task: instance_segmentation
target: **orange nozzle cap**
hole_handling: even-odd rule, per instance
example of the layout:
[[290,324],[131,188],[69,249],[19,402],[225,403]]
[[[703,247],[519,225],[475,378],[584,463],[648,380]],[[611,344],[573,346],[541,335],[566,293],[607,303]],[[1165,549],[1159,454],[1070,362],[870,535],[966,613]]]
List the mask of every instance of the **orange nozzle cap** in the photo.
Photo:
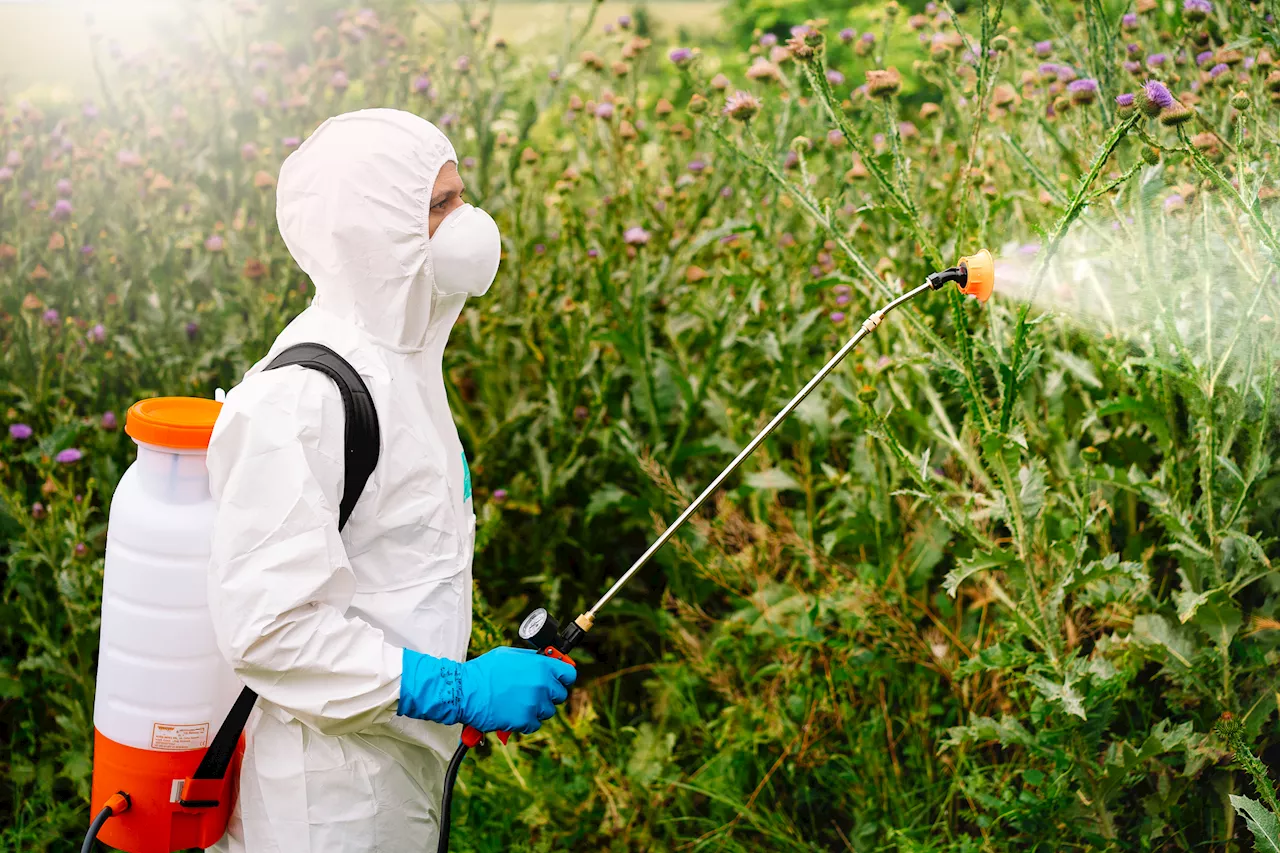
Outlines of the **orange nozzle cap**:
[[138,442],[176,449],[207,449],[213,428],[222,406],[220,402],[202,398],[180,397],[160,397],[139,401],[129,408],[124,431]]
[[967,283],[960,289],[963,294],[975,296],[979,301],[985,303],[992,293],[994,286],[994,259],[988,250],[982,249],[977,254],[959,259],[959,265],[966,268],[967,274]]

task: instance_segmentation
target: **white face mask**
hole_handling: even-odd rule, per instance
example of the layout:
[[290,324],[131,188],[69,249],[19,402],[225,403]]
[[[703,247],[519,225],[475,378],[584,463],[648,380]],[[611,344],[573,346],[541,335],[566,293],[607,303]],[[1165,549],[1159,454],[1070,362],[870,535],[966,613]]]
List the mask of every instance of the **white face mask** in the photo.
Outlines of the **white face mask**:
[[501,237],[497,226],[488,212],[465,203],[453,211],[440,223],[430,241],[430,248],[436,288],[442,295],[465,294],[479,297],[487,291],[496,277],[501,255]]

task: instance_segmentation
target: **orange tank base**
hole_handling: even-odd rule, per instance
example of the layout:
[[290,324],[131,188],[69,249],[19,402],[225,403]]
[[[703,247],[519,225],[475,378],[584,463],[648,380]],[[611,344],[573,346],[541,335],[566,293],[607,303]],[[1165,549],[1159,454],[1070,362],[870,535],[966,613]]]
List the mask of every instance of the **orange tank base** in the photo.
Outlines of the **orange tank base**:
[[127,793],[132,801],[129,810],[108,820],[97,836],[101,842],[125,853],[172,853],[192,848],[209,848],[224,835],[235,799],[244,743],[243,737],[226,776],[218,785],[217,807],[186,809],[177,802],[177,792],[196,769],[206,750],[200,749],[172,752],[141,749],[116,743],[95,730],[91,814],[97,814],[110,797],[119,792]]

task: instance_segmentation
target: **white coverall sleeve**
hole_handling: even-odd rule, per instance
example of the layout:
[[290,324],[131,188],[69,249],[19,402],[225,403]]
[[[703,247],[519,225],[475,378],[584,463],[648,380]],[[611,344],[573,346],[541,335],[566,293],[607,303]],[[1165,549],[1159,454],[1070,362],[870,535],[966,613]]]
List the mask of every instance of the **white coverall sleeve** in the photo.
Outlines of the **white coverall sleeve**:
[[216,504],[208,596],[218,646],[243,682],[265,699],[326,736],[358,731],[394,717],[399,699],[402,649],[387,643],[381,630],[344,614],[355,592],[355,580],[337,525],[344,478],[345,422],[340,392],[327,376],[309,369],[291,366],[252,375],[228,394],[211,439],[208,456],[211,492]]

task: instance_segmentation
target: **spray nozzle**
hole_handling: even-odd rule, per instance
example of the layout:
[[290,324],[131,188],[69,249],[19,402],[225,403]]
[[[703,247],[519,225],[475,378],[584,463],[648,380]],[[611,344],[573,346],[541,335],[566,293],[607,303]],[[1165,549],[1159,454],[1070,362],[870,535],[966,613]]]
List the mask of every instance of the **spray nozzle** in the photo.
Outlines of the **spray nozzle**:
[[935,291],[952,282],[956,283],[962,293],[975,296],[980,302],[986,302],[992,293],[994,282],[994,261],[989,251],[984,249],[974,255],[961,258],[957,266],[930,274],[927,278],[928,283]]

